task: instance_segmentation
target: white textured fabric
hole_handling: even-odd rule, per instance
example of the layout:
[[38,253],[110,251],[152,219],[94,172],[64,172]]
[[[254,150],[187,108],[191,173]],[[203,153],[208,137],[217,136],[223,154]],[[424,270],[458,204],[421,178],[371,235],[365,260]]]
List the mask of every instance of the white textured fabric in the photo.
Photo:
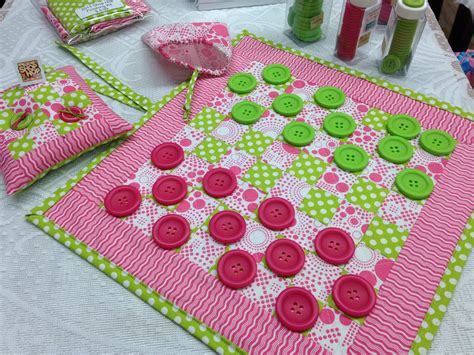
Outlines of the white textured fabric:
[[[212,353],[207,347],[106,276],[63,247],[41,231],[24,221],[25,214],[73,176],[103,149],[97,149],[48,176],[17,196],[5,197],[4,186],[0,187],[0,353]],[[171,65],[153,54],[140,40],[140,36],[158,24],[191,21],[221,21],[227,23],[233,36],[245,28],[254,33],[291,46],[291,41],[283,35],[284,5],[200,12],[195,10],[192,1],[180,0],[149,1],[158,12],[146,21],[78,47],[84,51],[129,85],[144,95],[156,100],[189,76],[190,72]],[[14,59],[41,55],[44,62],[55,67],[73,63],[83,75],[91,77],[91,73],[70,55],[56,47],[53,41],[57,39],[55,32],[27,0],[15,0],[6,19],[0,23],[0,89],[14,83],[16,78],[10,66]],[[427,26],[408,77],[389,79],[399,84],[452,103],[474,112],[474,101],[466,79],[460,71],[453,55],[441,48],[446,45],[438,28]],[[474,302],[474,259],[470,257],[440,331],[434,342],[432,353],[469,353],[474,347]],[[331,60],[339,14],[334,14],[329,38],[323,42],[307,46],[303,50]],[[106,99],[118,113],[132,122],[139,118],[140,113]],[[375,56],[355,66],[361,70],[379,76],[375,66]],[[335,7],[340,8],[340,0],[335,0]],[[377,38],[381,39],[383,32],[378,31]]]

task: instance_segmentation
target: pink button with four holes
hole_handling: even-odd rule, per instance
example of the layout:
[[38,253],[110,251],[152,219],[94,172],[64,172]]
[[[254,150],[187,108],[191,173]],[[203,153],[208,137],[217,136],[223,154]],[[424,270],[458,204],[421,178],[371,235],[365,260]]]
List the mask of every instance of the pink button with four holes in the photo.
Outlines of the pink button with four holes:
[[299,287],[290,287],[281,292],[276,301],[276,313],[279,320],[287,329],[297,332],[302,332],[314,326],[317,320],[319,313],[319,306],[315,297],[306,289]]
[[165,206],[177,204],[185,198],[187,194],[187,185],[184,179],[178,176],[170,175],[166,175],[158,178],[154,184],[152,189],[152,193],[157,202]]
[[217,168],[208,171],[203,178],[203,187],[205,191],[209,196],[217,198],[222,198],[231,195],[237,187],[237,180],[234,173],[231,170],[223,168]]
[[368,281],[361,277],[356,275],[344,275],[336,280],[333,286],[332,295],[334,302],[339,309],[346,314],[353,317],[360,317],[365,316],[370,313],[370,312],[375,305],[376,299],[376,294],[373,288]]
[[151,159],[154,165],[158,168],[164,170],[168,170],[176,167],[182,163],[184,159],[184,151],[180,145],[170,142],[166,142],[168,143],[163,143],[154,148],[151,154]]
[[273,197],[267,199],[261,203],[258,209],[258,216],[261,223],[266,227],[272,230],[282,230],[291,226],[294,221],[295,217],[295,212],[293,206],[286,200],[282,198]]
[[132,186],[128,185],[123,185],[115,188],[109,192],[106,196],[104,200],[104,206],[108,213],[116,217],[123,217],[128,216],[134,213],[139,207],[141,203],[142,199],[140,193],[138,189]]
[[190,228],[189,224],[187,220],[181,216],[174,214],[170,214],[161,218],[153,225],[152,234],[154,240],[161,248],[166,249],[173,249],[177,248],[181,246],[187,242],[190,236]]
[[303,248],[297,243],[289,239],[278,239],[270,244],[267,249],[265,255],[265,260],[270,270],[279,276],[287,277],[296,275],[302,268],[305,262],[305,256]]
[[209,232],[213,239],[220,243],[225,244],[230,244],[235,243],[241,239],[244,235],[246,231],[246,224],[245,220],[241,215],[236,212],[232,211],[223,211],[214,215],[211,219],[209,223]]
[[66,109],[59,112],[59,118],[63,121],[69,123],[74,123],[86,118],[86,116],[81,108],[77,107],[73,106],[75,107],[71,107],[66,110]]
[[228,287],[234,289],[244,288],[252,283],[256,276],[257,268],[256,262],[252,255],[243,250],[231,250],[223,255],[218,261],[217,270],[218,276],[221,282]]
[[328,263],[335,265],[345,264],[351,259],[354,254],[355,249],[355,245],[353,240],[349,234],[343,230],[338,228],[326,228],[318,233],[314,241],[316,253],[317,253],[319,257]]

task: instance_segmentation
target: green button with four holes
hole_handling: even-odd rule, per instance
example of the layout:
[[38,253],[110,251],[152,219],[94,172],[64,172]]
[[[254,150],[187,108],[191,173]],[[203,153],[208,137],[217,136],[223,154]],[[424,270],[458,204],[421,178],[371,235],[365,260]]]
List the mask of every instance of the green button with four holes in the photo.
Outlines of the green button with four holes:
[[369,160],[369,156],[366,151],[359,147],[355,145],[351,144],[345,144],[340,146],[335,150],[334,155],[334,160],[337,166],[343,170],[351,172],[355,172],[362,171],[368,164]]
[[394,115],[388,119],[386,127],[388,132],[393,135],[402,137],[409,140],[414,138],[421,132],[421,127],[418,121],[413,117],[406,115]]
[[344,104],[346,97],[344,92],[340,88],[329,86],[325,86],[327,87],[322,87],[317,90],[314,95],[315,103],[324,108],[331,109],[336,109]]
[[294,146],[299,147],[305,146],[309,144],[314,140],[315,134],[313,127],[308,124],[304,122],[293,121],[285,126],[282,134],[286,142]]
[[254,123],[260,118],[264,111],[263,107],[253,102],[245,100],[234,105],[231,112],[231,116],[235,121],[239,123],[248,125]]
[[377,149],[380,156],[384,159],[390,162],[397,164],[402,164],[408,162],[411,158],[413,154],[413,146],[405,139],[401,137],[395,136],[387,136],[380,140]]
[[431,178],[426,174],[416,169],[405,169],[398,174],[395,180],[396,187],[402,194],[411,199],[416,200],[420,200],[428,198],[431,194],[434,186]]
[[324,118],[323,128],[330,136],[338,138],[342,138],[350,136],[354,132],[356,128],[356,123],[353,118],[349,115],[344,113],[337,112],[333,112],[326,116],[325,120]]
[[265,81],[266,82],[273,85],[279,85],[283,84],[287,82],[291,79],[291,72],[289,68],[284,65],[280,64],[272,64],[265,67],[262,72],[262,76]]
[[274,111],[284,116],[291,117],[297,115],[303,108],[304,104],[302,99],[298,95],[294,94],[282,94],[275,99],[272,104]]
[[447,133],[443,131],[431,129],[426,131],[421,134],[419,141],[420,146],[427,152],[437,156],[443,156],[448,155],[454,150],[456,145],[456,141]]
[[231,76],[228,81],[228,88],[233,92],[239,94],[245,94],[249,93],[254,90],[257,85],[257,81],[255,77],[248,73],[238,73]]

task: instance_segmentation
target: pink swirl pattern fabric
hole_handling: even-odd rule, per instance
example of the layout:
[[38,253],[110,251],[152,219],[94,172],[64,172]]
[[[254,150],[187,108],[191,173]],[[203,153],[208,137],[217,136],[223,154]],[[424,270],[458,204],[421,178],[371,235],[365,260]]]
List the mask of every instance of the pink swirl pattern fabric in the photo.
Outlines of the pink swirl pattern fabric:
[[143,42],[155,51],[170,61],[188,68],[200,71],[198,72],[217,76],[222,75],[227,69],[231,62],[232,48],[228,30],[226,24],[215,22],[198,22],[194,23],[181,23],[162,25],[157,27],[145,34],[142,38]]

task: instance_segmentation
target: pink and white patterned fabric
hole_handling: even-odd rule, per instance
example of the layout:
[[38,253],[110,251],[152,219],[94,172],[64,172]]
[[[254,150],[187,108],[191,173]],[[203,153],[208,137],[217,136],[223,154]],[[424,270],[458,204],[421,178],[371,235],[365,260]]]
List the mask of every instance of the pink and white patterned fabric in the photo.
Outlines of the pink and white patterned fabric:
[[194,23],[179,23],[163,25],[157,27],[145,34],[142,38],[144,43],[168,60],[172,62],[203,73],[218,76],[222,75],[227,69],[231,62],[232,46],[227,27],[225,24],[216,22],[198,22]]
[[[112,111],[99,96],[95,94],[78,74],[72,66],[66,66],[48,74],[53,78],[50,82],[25,90],[17,86],[12,87],[0,92],[0,97],[5,98],[5,108],[0,111],[0,163],[7,194],[12,194],[23,189],[50,170],[59,167],[63,162],[71,160],[85,151],[93,147],[118,137],[133,128],[131,125]],[[66,108],[71,106],[80,107],[85,117],[77,122],[69,123],[60,119],[57,110]],[[33,116],[32,122],[26,129],[20,130],[11,129],[10,121],[15,113],[26,113]]]
[[367,230],[374,216],[373,213],[367,211],[357,206],[353,205],[346,201],[343,201],[337,210],[330,223],[330,226],[340,228],[346,230],[353,239],[356,244],[360,241]]
[[89,27],[87,30],[80,34],[72,34],[68,32],[57,17],[53,13],[50,8],[46,5],[41,6],[40,9],[48,21],[54,28],[62,41],[71,44],[83,42],[93,38],[98,37],[128,26],[144,18],[144,16],[152,10],[150,6],[143,0],[125,0],[126,3],[133,12],[131,16],[102,21]]

